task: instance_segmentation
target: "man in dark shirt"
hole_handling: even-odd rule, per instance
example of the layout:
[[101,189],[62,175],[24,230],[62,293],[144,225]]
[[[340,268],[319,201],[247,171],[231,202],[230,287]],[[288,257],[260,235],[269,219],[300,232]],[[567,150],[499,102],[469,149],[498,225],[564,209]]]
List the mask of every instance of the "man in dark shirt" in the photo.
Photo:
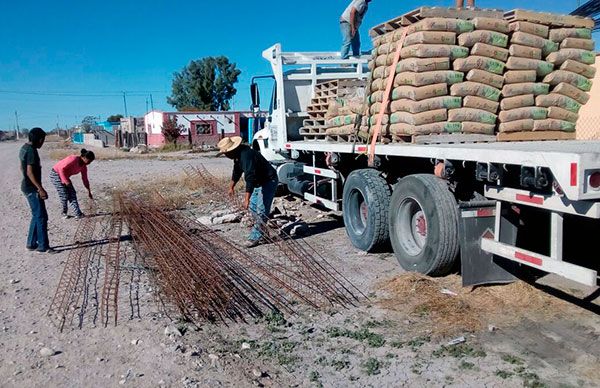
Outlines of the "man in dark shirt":
[[262,233],[261,228],[270,213],[273,200],[278,183],[277,172],[262,155],[248,146],[242,143],[242,138],[238,136],[225,138],[217,144],[221,154],[223,154],[234,161],[234,164],[231,183],[228,194],[233,195],[235,186],[241,178],[243,173],[245,179],[246,187],[243,205],[244,209],[250,209],[257,219],[245,246],[249,248],[259,245],[261,242]]
[[47,193],[42,185],[41,172],[41,165],[38,151],[42,146],[45,140],[46,132],[37,127],[30,130],[28,135],[29,141],[23,145],[19,153],[20,165],[23,176],[21,185],[21,189],[26,197],[31,209],[32,217],[30,224],[26,248],[31,251],[36,250],[40,252],[54,253],[55,251],[49,247],[48,234],[47,230],[48,216],[45,205],[45,201],[48,197]]

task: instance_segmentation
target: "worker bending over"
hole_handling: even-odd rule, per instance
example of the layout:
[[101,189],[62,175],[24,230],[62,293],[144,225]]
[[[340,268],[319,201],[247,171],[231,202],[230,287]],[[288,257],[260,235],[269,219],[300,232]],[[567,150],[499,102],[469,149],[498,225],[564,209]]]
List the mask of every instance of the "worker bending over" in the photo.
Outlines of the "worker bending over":
[[222,139],[217,145],[220,151],[219,154],[223,154],[230,159],[234,160],[231,184],[229,190],[229,196],[234,195],[234,190],[235,186],[242,176],[244,176],[246,187],[243,205],[244,209],[250,209],[257,219],[250,233],[245,247],[250,248],[261,244],[263,235],[262,232],[262,226],[267,219],[270,213],[272,204],[278,184],[277,172],[261,154],[242,142],[242,137],[236,136]]
[[87,171],[87,166],[95,160],[95,154],[91,151],[82,148],[80,155],[71,155],[61,160],[54,165],[50,175],[50,179],[57,191],[62,207],[62,214],[63,218],[68,218],[68,204],[70,204],[76,218],[81,219],[84,215],[80,208],[77,197],[77,194],[70,178],[75,175],[81,173],[83,185],[87,189],[89,198],[93,199],[89,183]]
[[341,16],[340,19],[340,25],[343,41],[341,51],[341,59],[347,59],[350,55],[350,49],[352,49],[352,55],[356,57],[360,57],[360,39],[359,28],[368,9],[368,3],[372,0],[352,0]]

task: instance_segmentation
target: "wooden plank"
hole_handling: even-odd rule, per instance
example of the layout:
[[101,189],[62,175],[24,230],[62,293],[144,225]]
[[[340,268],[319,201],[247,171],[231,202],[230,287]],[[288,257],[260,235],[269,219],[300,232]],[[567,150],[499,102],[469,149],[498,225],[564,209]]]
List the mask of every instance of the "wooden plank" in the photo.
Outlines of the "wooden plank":
[[545,25],[569,27],[583,28],[587,28],[591,29],[594,28],[595,23],[593,19],[589,18],[584,18],[580,16],[566,15],[529,11],[520,9],[515,9],[504,13],[504,19],[511,21],[526,21]]
[[525,132],[512,132],[498,133],[497,137],[497,141],[534,141],[557,140],[575,140],[575,132],[549,131],[529,131]]
[[472,19],[480,17],[503,19],[505,13],[501,10],[495,9],[468,9],[464,8],[460,9],[456,8],[434,7],[420,7],[418,15],[420,19],[439,17],[443,18]]

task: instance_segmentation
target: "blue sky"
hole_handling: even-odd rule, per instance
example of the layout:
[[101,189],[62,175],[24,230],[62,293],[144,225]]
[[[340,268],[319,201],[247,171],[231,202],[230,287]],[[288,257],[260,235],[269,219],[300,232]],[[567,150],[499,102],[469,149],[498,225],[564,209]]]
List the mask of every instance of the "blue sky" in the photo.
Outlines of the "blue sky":
[[[242,71],[233,108],[244,110],[250,105],[248,87],[251,76],[269,73],[270,68],[261,56],[261,51],[277,42],[282,43],[284,51],[339,51],[340,37],[338,19],[349,0],[279,1],[275,0],[249,1],[232,0],[215,2],[201,1],[152,0],[144,1],[113,0],[99,1],[35,0],[31,1],[6,1],[2,8],[3,21],[0,25],[3,47],[0,51],[0,129],[14,128],[16,109],[21,127],[41,126],[48,129],[78,123],[86,115],[100,116],[103,120],[110,114],[124,113],[122,91],[128,91],[127,103],[129,114],[140,115],[145,112],[147,96],[152,92],[155,109],[172,110],[165,100],[170,90],[172,73],[179,70],[191,60],[206,56],[227,55]],[[373,0],[362,27],[363,50],[371,46],[367,33],[369,27],[421,6],[451,6],[454,0],[419,2],[412,0]],[[507,0],[502,3],[504,9],[522,8],[567,13],[577,6],[577,0],[557,1],[531,0],[527,2]],[[477,1],[479,7],[498,7],[498,1]],[[25,92],[55,93],[60,95],[21,94]]]

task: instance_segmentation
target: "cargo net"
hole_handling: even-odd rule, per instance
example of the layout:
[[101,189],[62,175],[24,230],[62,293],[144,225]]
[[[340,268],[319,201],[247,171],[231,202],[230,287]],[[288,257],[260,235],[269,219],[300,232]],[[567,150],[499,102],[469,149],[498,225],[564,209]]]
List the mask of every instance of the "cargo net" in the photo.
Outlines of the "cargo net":
[[369,142],[376,134],[378,142],[403,142],[427,139],[431,142],[495,141],[575,139],[579,109],[588,102],[595,70],[594,42],[591,35],[593,19],[523,11],[471,10],[424,7],[371,29],[374,47],[369,65],[371,72],[366,91],[366,101],[357,114],[343,119],[348,134]]

